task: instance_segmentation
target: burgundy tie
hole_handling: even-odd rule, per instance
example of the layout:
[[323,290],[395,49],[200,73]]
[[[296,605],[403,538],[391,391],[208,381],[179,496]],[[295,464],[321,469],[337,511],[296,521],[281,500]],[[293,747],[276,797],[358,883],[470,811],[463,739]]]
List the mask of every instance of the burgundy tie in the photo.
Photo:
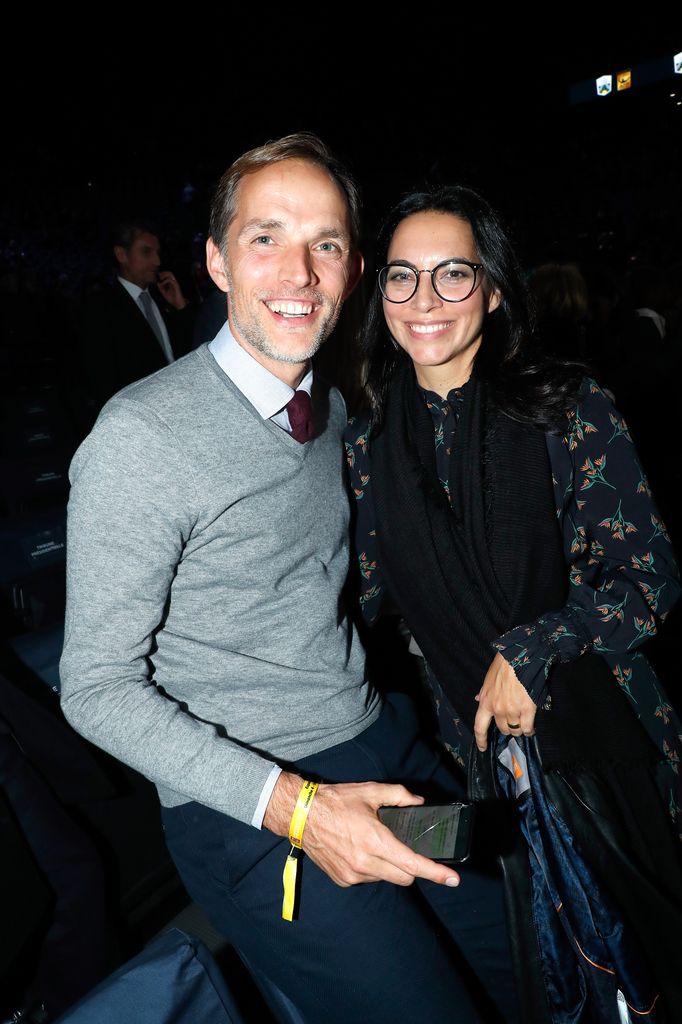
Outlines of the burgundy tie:
[[313,437],[313,420],[311,400],[309,394],[304,390],[297,390],[286,407],[291,427],[291,433],[294,439],[300,443],[305,443]]

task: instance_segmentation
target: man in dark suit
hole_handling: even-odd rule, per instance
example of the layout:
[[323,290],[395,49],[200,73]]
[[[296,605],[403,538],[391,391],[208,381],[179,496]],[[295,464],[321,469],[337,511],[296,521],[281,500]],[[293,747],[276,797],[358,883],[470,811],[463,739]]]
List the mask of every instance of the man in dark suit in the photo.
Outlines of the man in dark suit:
[[160,270],[160,243],[155,231],[146,223],[134,221],[120,224],[114,229],[113,252],[117,267],[117,282],[108,288],[87,298],[83,312],[82,333],[86,386],[92,398],[100,405],[125,386],[162,368],[191,349],[193,318],[191,309],[174,275],[168,270]]

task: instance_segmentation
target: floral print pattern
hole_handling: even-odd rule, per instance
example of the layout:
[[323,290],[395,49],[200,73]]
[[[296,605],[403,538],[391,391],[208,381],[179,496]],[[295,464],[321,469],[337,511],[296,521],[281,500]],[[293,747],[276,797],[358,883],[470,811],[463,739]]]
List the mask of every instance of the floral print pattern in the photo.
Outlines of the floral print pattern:
[[[509,662],[537,705],[544,703],[551,688],[551,665],[576,659],[590,650],[601,653],[663,757],[659,776],[671,817],[682,826],[682,780],[678,774],[682,751],[682,725],[667,700],[648,661],[638,649],[656,630],[680,594],[679,578],[666,529],[658,513],[624,420],[595,381],[586,380],[563,435],[547,434],[557,513],[562,532],[570,587],[565,607],[544,614],[535,622],[515,627],[492,644]],[[362,603],[364,616],[369,623],[377,617],[384,592],[377,552],[371,500],[358,500],[357,549],[362,552]],[[463,395],[459,389],[450,393],[446,401],[428,392],[424,396],[434,421],[438,472],[448,497],[448,464]],[[346,435],[351,484],[357,499],[372,499],[368,420],[351,420]]]

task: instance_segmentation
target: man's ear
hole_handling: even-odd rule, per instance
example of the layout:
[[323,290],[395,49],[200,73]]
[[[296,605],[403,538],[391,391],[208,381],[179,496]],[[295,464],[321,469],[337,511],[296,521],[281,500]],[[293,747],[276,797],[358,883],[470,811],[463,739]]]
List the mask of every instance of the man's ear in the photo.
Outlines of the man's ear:
[[224,262],[222,254],[220,250],[215,244],[212,238],[208,237],[206,245],[207,267],[210,276],[218,288],[226,294],[229,290],[227,276],[225,272]]
[[350,259],[349,278],[344,292],[343,299],[347,299],[354,290],[358,283],[364,271],[364,259],[362,255],[358,250],[354,250],[351,254]]
[[124,246],[116,245],[113,248],[114,256],[116,261],[119,265],[123,265],[126,261],[127,257],[127,250]]

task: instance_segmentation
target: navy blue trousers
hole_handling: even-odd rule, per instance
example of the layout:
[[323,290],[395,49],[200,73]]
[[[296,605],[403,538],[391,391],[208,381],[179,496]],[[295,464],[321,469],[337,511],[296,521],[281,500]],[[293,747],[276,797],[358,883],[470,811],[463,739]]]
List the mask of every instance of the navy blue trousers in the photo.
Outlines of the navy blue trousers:
[[[495,1003],[503,1021],[519,1020],[504,913],[502,881],[494,865],[472,861],[460,866],[461,885],[454,889],[421,880],[409,889],[383,882],[339,888],[307,857],[299,862],[300,892],[298,919],[289,923],[281,919],[283,865],[290,847],[287,840],[244,824],[195,802],[162,811],[167,844],[191,898],[203,907],[218,930],[295,1004],[306,1022],[382,1024],[427,1020],[455,1024],[495,1020]],[[377,721],[360,736],[296,763],[302,776],[332,782],[400,782],[432,803],[463,798],[462,781],[447,756],[423,740],[410,698],[392,694]]]

